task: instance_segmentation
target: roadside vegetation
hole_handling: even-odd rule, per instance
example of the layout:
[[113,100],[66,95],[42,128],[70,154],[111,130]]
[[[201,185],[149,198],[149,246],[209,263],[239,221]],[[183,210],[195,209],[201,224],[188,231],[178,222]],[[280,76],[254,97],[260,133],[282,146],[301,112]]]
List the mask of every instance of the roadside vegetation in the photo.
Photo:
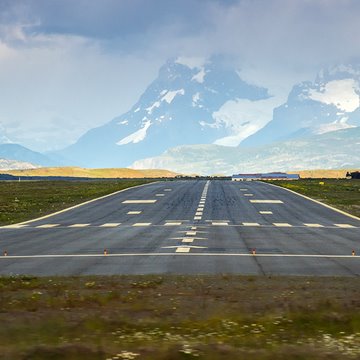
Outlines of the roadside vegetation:
[[4,225],[16,223],[28,220],[48,214],[113,192],[134,186],[150,182],[150,180],[127,180],[97,181],[92,181],[0,181],[0,225]]
[[360,278],[261,277],[220,275],[216,276],[155,276],[68,277],[0,277],[0,359],[160,359],[285,359],[360,359]]
[[349,213],[354,215],[360,217],[360,180],[338,179],[302,179],[295,181],[269,181],[272,183],[300,193]]

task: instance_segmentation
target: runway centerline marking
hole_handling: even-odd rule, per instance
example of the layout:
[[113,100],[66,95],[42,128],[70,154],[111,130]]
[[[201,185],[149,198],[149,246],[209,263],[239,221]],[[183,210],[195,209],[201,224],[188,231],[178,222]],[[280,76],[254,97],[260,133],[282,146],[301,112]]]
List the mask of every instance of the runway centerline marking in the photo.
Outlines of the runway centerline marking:
[[283,201],[279,200],[264,200],[258,199],[256,200],[248,200],[252,203],[256,203],[273,204],[283,204]]
[[166,195],[164,194],[162,194],[160,193],[155,195],[158,197],[162,197]]
[[152,204],[157,202],[158,201],[154,199],[150,200],[142,200],[138,199],[140,200],[125,200],[121,203],[126,204]]
[[245,193],[244,196],[251,197],[253,196],[253,194]]
[[73,228],[80,228],[87,227],[91,225],[90,223],[76,223],[78,224],[73,224],[68,226],[68,227]]
[[259,211],[260,214],[273,214],[273,212],[271,211]]
[[142,213],[142,211],[128,211],[127,214],[132,215],[137,215]]
[[135,227],[148,226],[152,225],[150,224],[152,223],[135,223],[131,226]]

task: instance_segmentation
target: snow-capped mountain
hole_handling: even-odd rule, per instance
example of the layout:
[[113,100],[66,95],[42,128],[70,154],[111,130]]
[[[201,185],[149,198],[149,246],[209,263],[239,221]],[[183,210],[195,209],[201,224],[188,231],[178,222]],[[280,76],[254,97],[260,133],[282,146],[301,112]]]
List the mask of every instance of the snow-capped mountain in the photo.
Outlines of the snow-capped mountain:
[[[234,132],[233,124],[219,115],[218,111],[228,100],[260,101],[269,98],[267,90],[247,83],[241,79],[236,69],[225,65],[221,58],[215,58],[208,60],[189,58],[180,58],[169,60],[160,70],[157,78],[153,81],[130,111],[114,119],[103,126],[90,130],[73,145],[56,154],[68,159],[69,163],[90,167],[104,167],[127,166],[138,160],[146,157],[159,155],[170,147],[188,144],[211,144],[217,140],[231,136]],[[263,125],[255,125],[249,121],[242,124],[239,131],[244,131],[248,135],[256,131]]]
[[240,146],[256,146],[265,144],[269,144],[276,141],[300,137],[305,135],[318,134],[344,129],[356,126],[360,126],[360,64],[356,65],[346,65],[335,66],[326,70],[321,71],[314,82],[304,82],[294,86],[288,97],[287,102],[274,110],[273,119],[263,128],[243,141]]
[[0,158],[0,171],[13,170],[17,170],[34,169],[40,167],[38,166],[28,162],[24,162],[13,160],[4,159]]
[[[55,166],[59,165],[59,163],[50,159],[46,156],[40,153],[31,150],[18,144],[9,143],[7,144],[0,144],[0,159],[31,164],[29,168],[42,166]],[[29,167],[21,167],[23,168],[27,168]],[[4,164],[7,162],[3,162]],[[27,166],[26,164],[23,166]]]
[[231,174],[243,172],[289,171],[319,169],[341,169],[360,168],[360,127],[356,127],[299,138],[251,148],[245,148],[240,146],[236,148],[214,145],[199,145],[175,147],[166,151],[163,155],[138,161],[133,164],[133,168],[137,169],[148,168],[164,168],[181,173],[212,174]]

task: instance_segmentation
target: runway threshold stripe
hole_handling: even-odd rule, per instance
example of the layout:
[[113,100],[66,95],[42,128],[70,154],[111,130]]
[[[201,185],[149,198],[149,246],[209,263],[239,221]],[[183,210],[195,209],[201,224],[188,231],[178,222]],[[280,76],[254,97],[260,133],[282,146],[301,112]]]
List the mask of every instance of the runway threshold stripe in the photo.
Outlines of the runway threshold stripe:
[[[57,258],[78,258],[101,257],[127,257],[150,256],[173,256],[178,253],[112,253],[114,254],[109,253],[106,255],[100,253],[98,254],[57,254],[35,255],[16,255],[0,256],[0,260],[8,259],[6,260],[16,259]],[[337,258],[352,259],[356,260],[360,259],[360,255],[337,255],[323,254],[325,255],[317,254],[270,254],[266,253],[253,255],[248,253],[188,253],[187,256],[220,256],[251,257],[279,257],[302,258]],[[180,249],[181,247],[175,247]]]

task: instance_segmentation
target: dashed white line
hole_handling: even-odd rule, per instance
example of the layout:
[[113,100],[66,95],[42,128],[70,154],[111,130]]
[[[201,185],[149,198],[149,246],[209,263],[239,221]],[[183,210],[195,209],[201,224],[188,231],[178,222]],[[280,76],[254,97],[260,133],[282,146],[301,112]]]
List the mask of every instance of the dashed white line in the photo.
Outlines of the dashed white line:
[[36,228],[45,228],[45,229],[49,228],[53,228],[58,226],[61,224],[46,224],[42,225],[36,226]]
[[259,211],[260,214],[265,214],[263,215],[268,214],[273,214],[273,212],[271,211]]
[[130,215],[137,215],[142,213],[142,211],[128,211],[127,214]]
[[279,227],[292,227],[292,225],[288,223],[273,223],[274,226]]
[[126,200],[121,203],[125,204],[152,204],[157,202],[157,200]]
[[261,224],[257,223],[243,222],[243,224],[242,222],[243,226],[261,226],[259,225]]
[[305,226],[309,227],[318,228],[323,227],[323,225],[315,223],[304,223]]
[[279,200],[264,200],[258,199],[256,200],[248,200],[252,203],[256,203],[273,204],[283,204],[283,201]]
[[177,226],[182,225],[182,222],[167,222],[166,221],[165,226]]
[[135,223],[131,226],[136,227],[149,226],[152,224],[150,223]]
[[79,223],[77,224],[73,224],[68,226],[68,227],[73,228],[80,228],[87,227],[91,225],[90,223]]
[[333,224],[337,227],[342,228],[355,228],[355,226],[348,224]]
[[99,226],[102,227],[116,227],[122,224],[120,223],[105,223]]

